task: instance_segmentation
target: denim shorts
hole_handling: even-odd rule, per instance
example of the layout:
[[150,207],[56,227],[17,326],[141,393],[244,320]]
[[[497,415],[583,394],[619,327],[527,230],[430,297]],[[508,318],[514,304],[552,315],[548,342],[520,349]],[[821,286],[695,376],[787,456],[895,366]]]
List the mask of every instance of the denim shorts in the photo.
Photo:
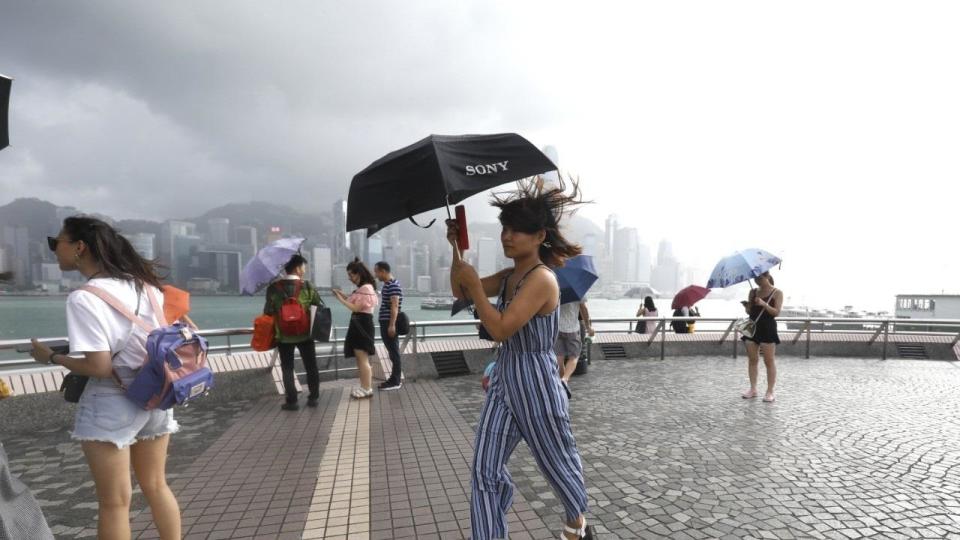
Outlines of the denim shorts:
[[147,440],[179,431],[179,425],[173,417],[173,409],[148,411],[141,408],[125,397],[116,383],[112,380],[91,378],[86,386],[79,402],[75,418],[75,425],[70,437],[79,441],[96,441],[114,443],[120,450],[141,440]]

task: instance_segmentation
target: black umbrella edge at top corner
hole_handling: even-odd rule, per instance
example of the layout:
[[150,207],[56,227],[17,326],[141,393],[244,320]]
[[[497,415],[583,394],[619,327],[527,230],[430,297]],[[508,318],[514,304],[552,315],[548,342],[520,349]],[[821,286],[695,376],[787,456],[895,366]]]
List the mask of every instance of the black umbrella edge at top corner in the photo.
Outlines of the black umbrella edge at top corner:
[[11,92],[13,79],[0,73],[0,149],[6,148],[9,144],[9,100]]

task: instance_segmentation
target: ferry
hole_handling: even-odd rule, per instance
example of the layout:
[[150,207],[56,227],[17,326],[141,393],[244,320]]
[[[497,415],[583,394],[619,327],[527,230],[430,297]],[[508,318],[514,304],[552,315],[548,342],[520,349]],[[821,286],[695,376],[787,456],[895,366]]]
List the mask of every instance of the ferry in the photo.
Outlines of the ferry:
[[451,310],[456,299],[452,297],[431,297],[423,298],[419,307],[424,310]]

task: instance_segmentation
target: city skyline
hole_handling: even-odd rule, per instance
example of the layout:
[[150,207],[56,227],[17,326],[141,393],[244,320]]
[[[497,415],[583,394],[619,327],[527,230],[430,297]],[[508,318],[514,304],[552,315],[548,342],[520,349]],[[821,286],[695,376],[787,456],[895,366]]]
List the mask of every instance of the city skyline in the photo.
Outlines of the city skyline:
[[[753,1],[704,5],[546,2],[479,2],[327,6],[298,0],[265,10],[253,3],[143,4],[108,1],[93,3],[12,2],[0,20],[1,71],[15,79],[10,102],[11,146],[0,152],[0,193],[9,198],[35,196],[124,218],[187,217],[217,205],[261,199],[326,211],[337,198],[345,198],[352,176],[379,157],[430,134],[518,132],[538,147],[554,146],[562,157],[562,171],[580,179],[588,204],[579,213],[601,227],[611,213],[653,250],[662,237],[673,241],[675,257],[704,272],[733,251],[757,246],[783,257],[776,283],[800,303],[890,306],[896,293],[960,293],[960,254],[944,247],[952,228],[960,164],[954,157],[960,120],[960,71],[947,69],[960,47],[960,4],[936,0],[921,4],[865,2],[782,4]],[[484,195],[468,200],[468,215],[481,223],[494,220]],[[545,39],[543,27],[580,39]]]

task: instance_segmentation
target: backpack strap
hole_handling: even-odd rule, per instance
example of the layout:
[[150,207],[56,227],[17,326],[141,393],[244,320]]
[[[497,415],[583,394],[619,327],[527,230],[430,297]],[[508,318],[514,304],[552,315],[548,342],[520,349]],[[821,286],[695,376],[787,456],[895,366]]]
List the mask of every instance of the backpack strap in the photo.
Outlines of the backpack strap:
[[[140,317],[133,314],[114,296],[100,288],[86,285],[78,289],[88,292],[101,299],[119,313],[136,325],[139,326],[149,334],[153,329],[144,321]],[[115,369],[111,369],[111,373],[112,377],[119,387],[125,392],[126,388]],[[151,296],[151,302],[156,310],[157,303],[155,296]],[[111,359],[116,357],[126,345],[126,344],[113,354]],[[137,314],[139,313],[140,297],[138,294]],[[159,320],[165,320],[161,310],[160,310]],[[127,344],[132,336],[132,329],[130,335],[127,339]],[[148,294],[152,292],[147,290]]]
[[151,304],[154,313],[154,317],[158,328],[160,327],[167,326],[168,322],[162,308],[160,306],[153,287],[144,284],[145,291]]
[[[140,318],[132,313],[115,297],[101,288],[86,285],[78,289],[90,293],[101,299],[115,310],[133,323],[139,326],[148,333],[154,329]],[[151,296],[151,300],[154,305],[156,311],[156,298]],[[162,311],[159,318],[163,318]]]

